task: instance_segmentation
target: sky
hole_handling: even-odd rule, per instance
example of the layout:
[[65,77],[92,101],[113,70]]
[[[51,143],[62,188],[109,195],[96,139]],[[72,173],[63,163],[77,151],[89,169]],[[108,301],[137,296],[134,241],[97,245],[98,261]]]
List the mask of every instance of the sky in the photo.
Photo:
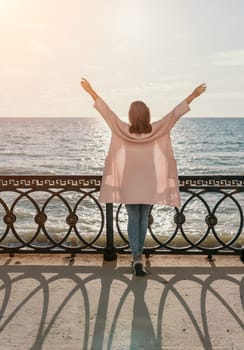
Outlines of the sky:
[[86,77],[96,91],[121,118],[127,117],[129,104],[134,100],[143,100],[150,107],[152,118],[156,119],[162,116],[191,93],[196,86],[202,83],[207,83],[207,91],[199,99],[192,101],[190,117],[244,117],[244,0],[238,0],[5,0],[0,0],[0,117],[91,117],[99,115],[94,109],[92,99],[80,88],[80,77]]

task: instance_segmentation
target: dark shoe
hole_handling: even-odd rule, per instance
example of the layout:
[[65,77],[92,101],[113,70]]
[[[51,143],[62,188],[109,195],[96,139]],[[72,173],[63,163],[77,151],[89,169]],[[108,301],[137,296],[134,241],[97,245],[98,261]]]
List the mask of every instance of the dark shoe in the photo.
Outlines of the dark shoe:
[[141,261],[137,260],[138,261],[134,261],[133,265],[134,275],[137,276],[145,276],[146,274],[145,270],[144,269],[143,265]]

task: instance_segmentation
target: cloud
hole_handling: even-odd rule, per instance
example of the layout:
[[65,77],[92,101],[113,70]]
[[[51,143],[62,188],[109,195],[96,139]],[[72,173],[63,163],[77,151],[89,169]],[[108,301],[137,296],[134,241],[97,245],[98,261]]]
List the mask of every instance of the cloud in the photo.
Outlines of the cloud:
[[244,92],[240,91],[221,91],[223,92],[208,93],[207,98],[216,99],[223,99],[228,100],[239,99],[243,100],[244,98]]
[[49,51],[50,49],[48,46],[41,42],[35,41],[32,44],[32,48],[34,52],[39,53],[45,53]]
[[27,76],[33,75],[34,72],[32,70],[17,66],[8,66],[4,68],[4,73],[9,76],[24,76],[29,75]]
[[91,71],[104,71],[104,67],[100,65],[84,64],[80,66],[80,68],[82,72]]
[[131,79],[120,80],[118,86],[112,89],[112,95],[121,96],[133,95],[133,96],[137,95],[148,96],[156,95],[161,96],[162,94],[165,96],[171,97],[176,94],[187,91],[192,89],[192,84],[188,77],[184,76],[170,76],[162,78],[151,77],[150,78],[148,74],[148,78],[144,79]]
[[47,32],[49,28],[48,27],[47,25],[43,23],[31,22],[17,22],[12,24],[12,29],[19,30],[21,30],[29,32],[29,31],[34,32]]
[[242,50],[235,50],[220,52],[213,54],[209,56],[210,64],[220,66],[228,66],[237,67],[244,66],[244,49],[240,49]]

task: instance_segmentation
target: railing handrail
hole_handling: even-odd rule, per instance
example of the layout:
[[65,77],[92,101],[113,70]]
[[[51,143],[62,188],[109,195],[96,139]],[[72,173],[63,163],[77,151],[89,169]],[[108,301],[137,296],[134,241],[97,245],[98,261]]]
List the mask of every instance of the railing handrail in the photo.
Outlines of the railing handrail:
[[28,188],[32,187],[43,188],[78,188],[76,187],[83,188],[94,188],[99,189],[101,184],[102,176],[100,175],[0,175],[0,189],[13,188]]
[[180,189],[187,188],[197,189],[198,188],[224,188],[222,189],[244,188],[244,175],[196,175],[188,176],[182,175],[184,176],[179,176],[179,185]]
[[[0,189],[13,188],[28,188],[33,187],[44,188],[48,187],[49,188],[94,188],[99,189],[101,184],[102,175],[13,175],[0,175]],[[244,175],[179,175],[179,185],[180,189],[187,188],[225,188],[223,189],[231,188],[244,188]]]
[[[104,206],[98,202],[97,197],[102,181],[102,175],[30,175],[0,174],[0,209],[3,213],[3,231],[0,230],[0,253],[29,252],[47,253],[52,252],[90,253],[103,252],[105,258],[110,260],[116,258],[116,252],[130,253],[128,242],[120,227],[119,217],[121,205],[117,208],[117,212],[114,216],[114,203],[108,203]],[[241,254],[241,258],[244,262],[244,244],[240,247],[240,238],[243,239],[243,231],[244,219],[242,206],[238,196],[244,192],[244,175],[179,175],[179,191],[186,193],[188,197],[181,209],[175,208],[174,223],[176,225],[173,234],[163,242],[157,238],[149,225],[149,231],[156,246],[144,249],[145,254],[178,253],[192,253],[212,255],[213,254]],[[198,239],[191,240],[185,231],[185,222],[187,221],[186,208],[193,200],[199,200],[200,205],[203,205],[207,215],[202,223],[207,227],[205,233]],[[218,233],[218,209],[225,200],[230,200],[235,207],[239,222],[237,232],[226,242]],[[99,229],[92,240],[87,239],[86,235],[82,236],[83,231],[78,228],[79,219],[77,211],[83,200],[91,200],[99,215]],[[67,230],[62,239],[55,240],[46,226],[48,218],[48,207],[53,198],[60,201],[66,211],[65,217]],[[36,232],[26,241],[21,237],[22,233],[18,231],[16,208],[23,199],[35,208],[35,216],[31,218],[36,226]],[[213,206],[208,204],[204,197],[207,192],[216,192],[221,198],[217,198]],[[73,190],[77,195],[77,203],[72,208],[64,194]],[[114,243],[114,230],[113,225],[115,217],[118,234],[124,243],[121,248]],[[46,192],[49,197],[41,205],[32,193],[40,191]],[[186,248],[171,245],[178,233],[183,237],[186,243]],[[41,247],[35,244],[41,231],[48,244]],[[79,242],[76,247],[70,246],[71,232],[74,232]],[[214,247],[205,247],[204,243],[210,236],[214,237],[215,243]],[[105,227],[106,237],[106,246],[97,244]],[[4,198],[4,192],[15,193],[15,199],[11,199],[10,203]],[[18,245],[5,244],[6,238],[12,236]]]

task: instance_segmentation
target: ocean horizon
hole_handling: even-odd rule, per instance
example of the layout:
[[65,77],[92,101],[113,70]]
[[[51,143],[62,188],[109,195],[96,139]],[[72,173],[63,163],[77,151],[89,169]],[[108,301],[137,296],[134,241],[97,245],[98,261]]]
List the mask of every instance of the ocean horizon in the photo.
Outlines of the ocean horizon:
[[[36,118],[0,118],[0,174],[93,174],[102,175],[104,159],[109,145],[110,131],[102,118],[93,117],[79,118]],[[244,158],[244,118],[206,118],[182,117],[172,130],[171,135],[174,151],[180,175],[202,175],[206,174],[227,175],[243,175],[244,171],[242,163]]]
[[[110,131],[102,118],[4,118],[0,119],[0,175],[102,175],[105,157],[110,143]],[[244,175],[244,118],[181,118],[176,124],[171,133],[172,142],[177,163],[179,175]],[[240,220],[240,216],[232,200],[226,200],[220,207],[218,226],[219,233],[225,236],[227,240],[235,233]],[[24,237],[32,237],[36,229],[36,225],[33,219],[36,209],[25,199],[16,208],[18,219],[15,225]],[[167,237],[175,227],[173,220],[174,208],[155,206],[154,211],[155,218],[154,231],[159,237]],[[67,230],[64,214],[67,208],[60,207],[59,201],[54,201],[46,225],[49,232],[53,237],[59,235],[63,236]],[[79,230],[85,234],[91,235],[98,230],[100,217],[88,200],[80,214]],[[203,226],[204,218],[207,214],[203,205],[196,200],[188,207],[191,214],[192,220],[184,225],[186,231],[191,235],[199,235],[205,229]],[[126,233],[126,227],[127,219],[125,210],[121,210],[121,230]],[[208,200],[212,203],[216,203],[217,194],[209,194]],[[3,221],[0,225],[0,232],[5,232]],[[238,199],[242,207],[244,206],[243,199],[240,195]],[[0,213],[4,214],[4,210],[0,205]],[[184,194],[180,195],[184,201]],[[45,199],[46,194],[42,194]]]

